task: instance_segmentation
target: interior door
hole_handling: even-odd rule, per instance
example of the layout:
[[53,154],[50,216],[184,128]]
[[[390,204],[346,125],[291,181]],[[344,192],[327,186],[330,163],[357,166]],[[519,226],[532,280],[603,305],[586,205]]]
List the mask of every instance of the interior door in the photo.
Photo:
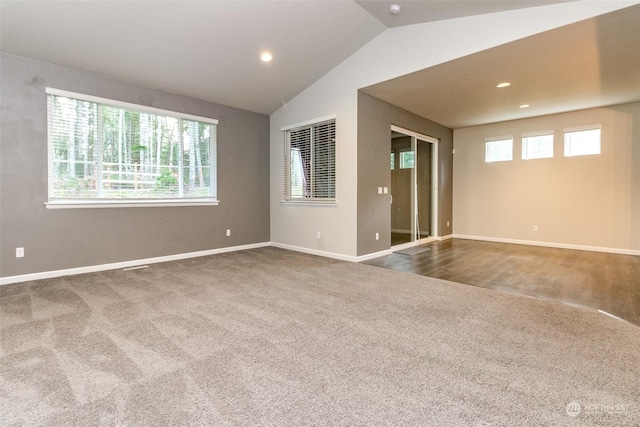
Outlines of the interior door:
[[391,247],[415,242],[426,243],[424,239],[434,239],[437,235],[437,143],[437,139],[392,126],[391,139],[390,190],[391,212]]
[[432,174],[432,143],[417,138],[416,151],[416,182],[417,204],[417,213],[416,236],[421,239],[431,236],[432,217],[431,212]]
[[391,201],[391,245],[393,246],[414,241],[415,237],[413,230],[413,217],[414,213],[413,204],[413,192],[412,190],[415,166],[415,152],[413,149],[413,137],[395,132],[392,134],[391,147],[391,156],[393,163],[391,170],[391,185],[390,189]]

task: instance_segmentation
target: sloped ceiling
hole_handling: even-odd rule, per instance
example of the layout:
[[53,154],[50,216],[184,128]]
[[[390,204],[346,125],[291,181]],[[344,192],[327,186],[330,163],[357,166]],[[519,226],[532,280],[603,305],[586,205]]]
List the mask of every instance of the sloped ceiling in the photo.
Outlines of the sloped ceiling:
[[[640,101],[640,4],[516,41],[362,89],[369,94],[451,128],[455,128],[597,107]],[[502,82],[510,82],[511,86],[500,89],[495,86]],[[518,108],[526,104],[529,108]]]
[[[457,18],[461,17],[491,13],[517,9],[534,7],[558,3],[568,2],[577,0],[493,0],[489,1],[467,0],[429,0],[425,1],[407,0],[355,0],[358,4],[374,16],[388,27],[392,27]],[[401,9],[399,14],[390,13],[390,5],[398,5]]]
[[[265,114],[272,113],[369,41],[387,28],[353,1],[148,1],[140,0],[98,1],[26,1],[1,0],[0,5],[0,48],[5,52],[106,75],[121,80]],[[264,49],[272,52],[273,60],[269,63],[261,62],[259,56]]]
[[[389,1],[306,0],[302,1],[177,1],[123,0],[119,1],[1,0],[0,5],[0,49],[4,52],[98,73],[121,80],[265,114],[272,113],[389,27],[562,2],[567,0],[523,0],[518,2],[498,0],[460,0],[398,1],[404,10],[398,15],[388,14]],[[451,127],[457,127],[598,105],[638,100],[638,11],[635,7],[483,52],[364,89],[370,94]],[[505,79],[512,81],[512,87],[497,93],[495,83]],[[263,50],[270,50],[275,58],[269,63],[260,62],[259,56]],[[531,103],[529,110],[513,110],[513,104]]]

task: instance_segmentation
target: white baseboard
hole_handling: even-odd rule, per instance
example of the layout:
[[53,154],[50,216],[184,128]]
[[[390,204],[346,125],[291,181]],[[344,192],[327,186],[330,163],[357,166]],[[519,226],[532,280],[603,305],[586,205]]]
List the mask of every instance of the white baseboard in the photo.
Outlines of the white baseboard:
[[380,251],[355,257],[354,262],[360,262],[365,261],[379,257],[389,255],[394,251],[392,249],[388,249],[386,250]]
[[[110,270],[127,268],[150,264],[198,257],[271,246],[283,249],[351,262],[360,262],[391,254],[392,248],[359,256],[346,255],[274,242],[262,242],[258,243],[229,247],[150,258],[89,266],[4,277],[0,278],[0,285],[52,278]],[[640,250],[611,248],[543,242],[456,234],[451,234],[434,238],[438,241],[443,241],[455,238],[494,242],[570,249],[640,256]],[[413,242],[412,247],[419,243]]]
[[531,241],[527,240],[511,239],[489,237],[457,234],[453,234],[452,237],[455,238],[484,241],[501,243],[505,243],[556,248],[600,252],[627,255],[633,255],[640,256],[640,250],[613,248],[568,244],[549,242]]
[[251,244],[200,251],[150,258],[119,262],[59,270],[34,273],[22,275],[4,277],[0,278],[0,285],[52,278],[110,270],[127,268],[151,264],[212,255],[229,252],[251,249],[270,246],[270,242],[263,242],[261,243]]
[[318,250],[302,247],[286,244],[275,242],[271,242],[271,246],[283,249],[325,257],[335,259],[346,261],[357,262],[359,257],[330,252]]

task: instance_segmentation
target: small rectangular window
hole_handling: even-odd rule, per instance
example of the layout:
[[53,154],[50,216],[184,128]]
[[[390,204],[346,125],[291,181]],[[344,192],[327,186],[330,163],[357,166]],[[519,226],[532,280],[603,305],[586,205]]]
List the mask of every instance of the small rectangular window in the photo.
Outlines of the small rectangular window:
[[311,201],[316,200],[325,202],[335,200],[335,129],[335,117],[310,124],[297,125],[289,128],[283,128],[284,146],[284,199],[288,201]]
[[522,159],[533,159],[552,158],[553,156],[554,136],[552,132],[548,133],[532,134],[522,136]]
[[415,155],[414,151],[404,151],[400,153],[400,169],[409,169],[414,168],[415,164]]
[[570,129],[564,129],[564,153],[565,157],[581,156],[586,155],[595,155],[601,153],[601,126],[593,126],[593,127]]
[[493,139],[485,140],[486,144],[485,161],[488,162],[511,161],[513,158],[513,137],[503,137],[505,138]]

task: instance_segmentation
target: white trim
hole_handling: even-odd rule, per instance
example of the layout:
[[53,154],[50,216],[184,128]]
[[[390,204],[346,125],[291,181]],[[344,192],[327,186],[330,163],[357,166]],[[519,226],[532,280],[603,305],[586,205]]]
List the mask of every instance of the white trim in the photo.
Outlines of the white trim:
[[391,124],[391,130],[394,131],[398,132],[411,137],[414,137],[421,140],[432,143],[437,143],[438,139],[433,137],[418,133],[402,127]]
[[640,250],[615,248],[611,248],[595,246],[579,245],[559,243],[534,241],[514,239],[498,238],[482,236],[478,236],[457,234],[453,234],[452,237],[455,238],[502,243],[519,244],[524,245],[548,247],[556,248],[588,251],[608,253],[640,256]]
[[486,136],[484,140],[485,144],[487,142],[501,141],[512,140],[510,141],[514,142],[514,135],[504,135],[506,136],[487,137]]
[[584,131],[600,129],[601,131],[602,127],[602,124],[595,124],[591,125],[587,125],[579,126],[575,127],[563,128],[563,133],[579,132]]
[[[394,250],[398,250],[400,246],[359,256],[352,256],[317,250],[274,242],[262,242],[258,243],[229,247],[150,258],[89,266],[12,276],[0,277],[0,286],[9,284],[74,275],[119,269],[138,269],[147,267],[151,264],[219,254],[265,247],[272,247],[334,259],[356,263],[391,254]],[[441,241],[451,239],[453,234],[441,237],[431,237],[435,241]],[[417,246],[417,242],[411,242],[411,246]]]
[[332,199],[325,201],[322,199],[305,199],[297,200],[293,199],[291,200],[280,200],[281,205],[300,206],[320,206],[337,207],[338,203],[336,199]]
[[130,109],[141,112],[165,115],[173,117],[178,117],[189,120],[204,122],[216,125],[218,124],[218,120],[211,118],[187,114],[170,110],[161,109],[138,104],[131,103],[73,92],[49,87],[45,87],[45,91],[47,95],[61,96],[91,102],[98,103],[121,108]]
[[364,255],[358,256],[355,258],[354,262],[361,262],[380,257],[389,255],[393,253],[393,249],[388,249],[386,250],[380,251]]
[[318,250],[297,246],[290,245],[276,242],[271,242],[271,246],[283,249],[314,255],[335,259],[346,261],[357,262],[358,257],[356,256],[345,255],[336,253]]
[[70,200],[45,202],[46,209],[75,209],[98,208],[115,208],[148,207],[174,207],[197,206],[218,206],[220,202],[218,200],[206,199],[200,201],[193,199],[178,200],[180,199],[138,200],[115,199],[113,200],[87,201],[87,200],[76,201]]
[[334,114],[315,119],[313,119],[287,126],[281,127],[281,132],[283,132],[289,130],[316,124],[331,120],[335,120],[336,119],[336,115]]
[[108,270],[121,269],[156,263],[213,255],[224,253],[258,248],[263,247],[270,246],[270,242],[263,242],[261,243],[251,244],[193,252],[143,259],[89,266],[58,270],[34,273],[22,275],[4,277],[0,278],[0,285],[29,281],[81,274],[97,272]]
[[521,139],[531,137],[542,136],[551,135],[555,137],[555,130],[548,130],[544,131],[539,131],[525,132],[521,133]]
[[[430,195],[431,203],[429,208],[431,212],[431,223],[430,225],[432,236],[429,237],[437,237],[439,233],[438,215],[439,209],[439,150],[439,140],[434,137],[418,133],[408,129],[392,124],[390,130],[412,137],[411,148],[416,154],[416,167],[412,168],[412,180],[411,189],[412,204],[416,213],[418,204],[416,174],[418,157],[417,142],[419,140],[431,144],[432,151],[431,156],[431,178],[432,186],[430,190]],[[412,223],[412,227],[411,234],[416,226],[416,216],[413,214]]]

